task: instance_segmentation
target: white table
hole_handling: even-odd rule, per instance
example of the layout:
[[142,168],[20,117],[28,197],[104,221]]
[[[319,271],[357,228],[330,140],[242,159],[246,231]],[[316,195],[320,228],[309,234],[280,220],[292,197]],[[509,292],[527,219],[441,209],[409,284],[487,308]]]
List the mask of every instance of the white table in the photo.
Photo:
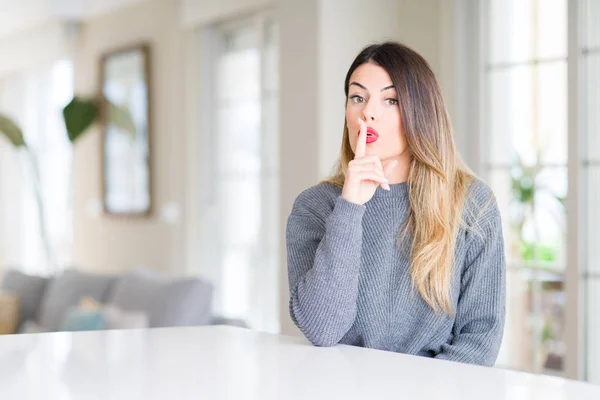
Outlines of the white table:
[[448,362],[348,346],[316,349],[297,338],[259,333],[233,327],[199,327],[125,331],[110,331],[0,336],[0,400],[25,399],[69,400],[74,399],[192,399],[196,400],[217,399],[295,400],[344,399],[434,399],[481,400],[557,399],[600,400],[600,386],[560,379]]

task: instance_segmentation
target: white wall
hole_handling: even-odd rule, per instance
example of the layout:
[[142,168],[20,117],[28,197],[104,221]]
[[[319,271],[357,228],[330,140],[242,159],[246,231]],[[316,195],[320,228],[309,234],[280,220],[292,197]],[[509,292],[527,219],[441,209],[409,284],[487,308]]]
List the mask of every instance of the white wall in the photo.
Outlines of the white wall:
[[221,21],[227,19],[234,18],[239,15],[251,12],[257,9],[264,8],[276,4],[276,0],[221,0],[217,1],[213,0],[181,0],[180,19],[184,26],[193,28],[202,25]]
[[28,69],[50,64],[55,61],[72,55],[72,43],[69,39],[69,31],[66,24],[59,22],[51,22],[17,34],[0,38],[0,77],[5,76],[17,71]]
[[162,218],[163,210],[172,206],[182,209],[185,203],[185,168],[186,138],[183,119],[184,99],[183,35],[180,28],[178,3],[168,0],[152,0],[90,20],[83,26],[77,52],[75,92],[81,95],[93,95],[99,88],[99,59],[103,53],[136,43],[149,42],[151,47],[152,137],[153,206],[155,213],[150,219],[111,218],[100,215],[94,210],[101,200],[101,147],[100,132],[96,128],[86,134],[77,145],[75,151],[76,181],[75,218],[75,264],[86,269],[105,272],[116,272],[139,266],[175,272],[185,271],[184,217],[170,223]]
[[73,46],[74,44],[71,39],[69,25],[58,21],[49,23],[9,36],[4,36],[0,38],[0,78],[17,71],[31,69],[42,66],[46,66],[59,59],[72,56]]

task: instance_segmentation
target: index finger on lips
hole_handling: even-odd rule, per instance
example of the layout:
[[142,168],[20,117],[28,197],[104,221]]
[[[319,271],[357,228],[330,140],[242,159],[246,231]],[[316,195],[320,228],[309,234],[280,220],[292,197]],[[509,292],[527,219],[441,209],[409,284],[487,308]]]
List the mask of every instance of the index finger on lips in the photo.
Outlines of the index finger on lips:
[[366,156],[365,155],[366,149],[366,144],[367,128],[365,122],[361,119],[359,118],[360,131],[357,140],[356,150],[355,153],[355,159]]

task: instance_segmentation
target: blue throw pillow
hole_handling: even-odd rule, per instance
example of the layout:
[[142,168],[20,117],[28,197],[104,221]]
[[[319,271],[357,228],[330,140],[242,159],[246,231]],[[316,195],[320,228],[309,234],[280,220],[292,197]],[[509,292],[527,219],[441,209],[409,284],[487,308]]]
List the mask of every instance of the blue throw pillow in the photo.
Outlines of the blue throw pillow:
[[99,310],[89,311],[83,310],[79,308],[71,308],[67,313],[63,319],[59,329],[61,331],[83,331],[100,330],[105,329],[106,325],[105,317],[103,312]]

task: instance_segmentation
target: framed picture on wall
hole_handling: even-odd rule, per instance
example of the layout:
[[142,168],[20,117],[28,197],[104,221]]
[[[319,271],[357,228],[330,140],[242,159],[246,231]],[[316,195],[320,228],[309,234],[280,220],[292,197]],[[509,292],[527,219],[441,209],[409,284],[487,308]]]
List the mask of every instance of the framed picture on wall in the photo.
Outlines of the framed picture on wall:
[[152,129],[151,118],[151,102],[150,47],[147,43],[109,52],[102,56],[100,68],[100,83],[102,102],[101,110],[102,122],[102,191],[104,210],[107,215],[137,216],[146,217],[152,214],[152,171],[151,148]]

